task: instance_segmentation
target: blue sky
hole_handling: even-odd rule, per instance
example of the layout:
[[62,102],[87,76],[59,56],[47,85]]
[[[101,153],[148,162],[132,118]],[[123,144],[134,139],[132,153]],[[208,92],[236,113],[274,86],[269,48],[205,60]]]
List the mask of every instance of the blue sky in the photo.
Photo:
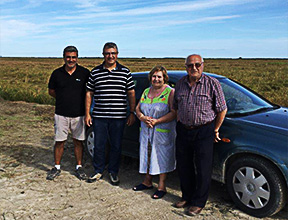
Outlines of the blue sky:
[[192,53],[197,53],[207,58],[236,58],[240,57],[247,58],[288,58],[288,0],[205,0],[197,1],[179,0],[97,0],[0,0],[0,34],[1,38],[0,45],[0,55],[18,57],[61,57],[64,47],[68,45],[74,45],[78,48],[80,57],[101,57],[102,48],[105,42],[111,41],[117,43],[119,50],[119,57],[185,57]]

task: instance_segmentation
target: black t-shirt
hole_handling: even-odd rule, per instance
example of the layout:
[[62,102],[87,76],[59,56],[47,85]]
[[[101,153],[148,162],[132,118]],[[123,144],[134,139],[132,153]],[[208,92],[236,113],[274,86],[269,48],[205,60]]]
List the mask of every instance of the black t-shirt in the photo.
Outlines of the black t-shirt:
[[49,80],[48,88],[55,90],[56,94],[56,104],[55,113],[62,116],[69,117],[76,117],[85,115],[85,104],[86,84],[88,80],[90,72],[89,70],[81,66],[77,65],[76,69],[71,76],[65,69],[65,64],[63,66],[53,71],[53,72]]

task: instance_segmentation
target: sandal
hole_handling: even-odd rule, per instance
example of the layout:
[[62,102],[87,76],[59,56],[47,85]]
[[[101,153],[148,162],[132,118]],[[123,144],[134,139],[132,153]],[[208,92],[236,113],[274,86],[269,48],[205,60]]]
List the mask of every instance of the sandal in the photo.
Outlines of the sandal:
[[153,194],[152,198],[155,199],[159,199],[163,197],[163,196],[168,192],[164,191],[160,190],[162,191],[158,190]]
[[151,189],[153,188],[152,184],[151,186],[147,186],[141,183],[141,184],[138,185],[133,187],[133,190],[135,191],[139,191]]

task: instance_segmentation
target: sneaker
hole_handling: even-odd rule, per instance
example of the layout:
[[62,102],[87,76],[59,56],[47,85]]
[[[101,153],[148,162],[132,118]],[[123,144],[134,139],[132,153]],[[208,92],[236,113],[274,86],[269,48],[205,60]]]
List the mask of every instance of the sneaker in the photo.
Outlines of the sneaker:
[[91,183],[92,183],[101,179],[102,179],[103,175],[101,173],[97,173],[92,175],[88,178],[88,182]]
[[84,169],[81,167],[79,167],[76,171],[76,177],[80,180],[87,180],[88,178],[85,172],[84,173]]
[[61,171],[60,169],[56,169],[54,166],[48,173],[46,179],[49,180],[54,180],[54,178],[60,175]]
[[112,185],[119,185],[120,180],[119,179],[118,175],[114,173],[109,173],[109,175],[110,181]]

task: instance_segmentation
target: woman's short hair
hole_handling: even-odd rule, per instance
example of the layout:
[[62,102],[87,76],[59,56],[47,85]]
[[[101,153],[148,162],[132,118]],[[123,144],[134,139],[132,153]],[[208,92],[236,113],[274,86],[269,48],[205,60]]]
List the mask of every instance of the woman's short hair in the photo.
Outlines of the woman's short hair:
[[155,72],[157,72],[161,71],[163,74],[164,81],[165,85],[167,83],[169,79],[166,68],[164,66],[160,65],[156,65],[156,66],[152,68],[148,75],[148,78],[150,82],[152,81],[152,77]]

